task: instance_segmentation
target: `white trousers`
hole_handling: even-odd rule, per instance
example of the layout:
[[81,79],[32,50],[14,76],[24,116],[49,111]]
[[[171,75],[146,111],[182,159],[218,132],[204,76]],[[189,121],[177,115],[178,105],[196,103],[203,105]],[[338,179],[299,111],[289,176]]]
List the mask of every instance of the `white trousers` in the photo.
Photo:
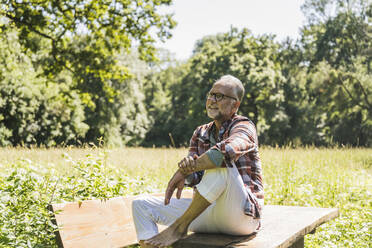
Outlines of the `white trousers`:
[[[189,231],[207,233],[223,233],[233,235],[246,235],[256,231],[260,221],[244,214],[244,207],[247,197],[247,192],[245,191],[242,179],[235,165],[231,168],[221,168],[206,170],[200,183],[196,186],[198,191],[211,205],[196,218],[189,226]],[[169,226],[184,213],[191,203],[192,199],[182,199],[171,198],[169,205],[164,205],[164,198],[146,195],[134,200],[132,204],[132,212],[138,240],[145,240],[154,236],[158,233],[158,229],[157,224]]]

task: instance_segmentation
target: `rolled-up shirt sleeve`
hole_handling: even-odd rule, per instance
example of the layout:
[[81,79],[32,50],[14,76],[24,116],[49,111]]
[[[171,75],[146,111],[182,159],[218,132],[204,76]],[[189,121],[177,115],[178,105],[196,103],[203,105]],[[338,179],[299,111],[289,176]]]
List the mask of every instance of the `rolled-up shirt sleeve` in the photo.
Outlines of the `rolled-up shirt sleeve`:
[[229,137],[216,144],[212,149],[216,149],[220,151],[224,158],[224,162],[226,163],[222,163],[223,168],[227,165],[231,166],[231,162],[235,162],[242,156],[247,153],[253,152],[258,150],[258,144],[256,132],[254,124],[248,121],[241,121],[234,126],[230,131]]
[[221,166],[223,162],[224,157],[222,153],[219,150],[211,148],[212,149],[209,149],[206,153],[206,154],[209,158],[217,167],[221,167]]

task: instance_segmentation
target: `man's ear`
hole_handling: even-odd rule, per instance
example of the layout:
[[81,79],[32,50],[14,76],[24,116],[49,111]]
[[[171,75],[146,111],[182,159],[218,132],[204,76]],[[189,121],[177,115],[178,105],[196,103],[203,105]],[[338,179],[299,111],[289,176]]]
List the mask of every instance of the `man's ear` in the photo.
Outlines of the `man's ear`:
[[240,105],[240,101],[237,101],[234,103],[235,113],[237,113]]

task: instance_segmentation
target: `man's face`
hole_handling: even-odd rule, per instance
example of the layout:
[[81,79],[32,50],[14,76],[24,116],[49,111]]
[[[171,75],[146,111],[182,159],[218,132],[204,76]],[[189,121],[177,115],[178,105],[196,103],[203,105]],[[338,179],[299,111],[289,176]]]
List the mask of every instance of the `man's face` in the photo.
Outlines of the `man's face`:
[[238,97],[235,90],[233,85],[221,82],[216,82],[208,93],[213,94],[223,94],[224,96],[219,102],[213,97],[208,97],[206,103],[206,108],[208,116],[213,119],[222,122],[228,119],[235,113],[238,108],[240,103],[237,99]]

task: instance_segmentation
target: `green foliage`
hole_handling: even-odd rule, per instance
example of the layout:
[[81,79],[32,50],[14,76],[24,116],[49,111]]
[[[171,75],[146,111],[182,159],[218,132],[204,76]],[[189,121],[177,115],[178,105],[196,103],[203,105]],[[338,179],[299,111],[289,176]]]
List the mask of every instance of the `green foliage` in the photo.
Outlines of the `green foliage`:
[[0,173],[0,217],[2,221],[0,225],[0,247],[56,247],[54,232],[57,228],[53,223],[53,213],[48,210],[48,205],[52,203],[64,201],[81,201],[91,199],[106,199],[117,196],[130,195],[152,191],[151,184],[146,184],[144,180],[129,177],[122,171],[109,166],[105,161],[105,153],[95,157],[90,155],[84,160],[78,161],[74,161],[66,154],[66,162],[72,167],[67,175],[56,175],[56,171],[33,163],[29,160],[20,161],[16,163],[7,165]]
[[[152,146],[154,144],[161,146],[173,145],[171,139],[173,139],[173,135],[174,133],[177,146],[180,142],[179,138],[176,133],[179,132],[176,128],[177,123],[179,123],[179,118],[173,118],[178,115],[177,109],[175,108],[176,104],[175,100],[177,96],[175,93],[180,85],[180,81],[189,71],[188,65],[177,63],[166,51],[162,51],[161,55],[164,58],[152,67],[152,72],[147,75],[145,83],[145,101],[152,123],[146,135],[146,137],[142,145]],[[162,67],[166,64],[165,68]]]
[[[7,17],[7,22],[0,27],[4,30],[15,26],[19,31],[19,38],[22,44],[34,53],[41,49],[45,49],[35,39],[35,35],[39,38],[47,41],[50,45],[47,52],[49,59],[43,60],[43,67],[45,74],[52,77],[65,69],[73,71],[83,68],[90,71],[94,76],[99,78],[104,82],[112,78],[125,79],[124,68],[115,64],[101,63],[104,61],[115,56],[116,52],[122,49],[128,51],[136,40],[141,58],[150,60],[154,59],[153,34],[162,39],[170,38],[170,31],[175,24],[170,15],[162,15],[158,13],[158,6],[169,5],[172,0],[162,0],[158,1],[148,0],[129,1],[123,0],[113,2],[99,0],[79,1],[56,1],[58,0],[20,2],[11,0],[2,0],[0,7],[0,15]],[[76,38],[82,35],[86,35],[88,44],[75,50]],[[89,67],[84,66],[89,61]],[[153,36],[149,33],[152,28]]]
[[101,86],[100,79],[94,77],[90,74],[86,74],[87,91],[95,95],[92,101],[94,107],[86,109],[86,121],[90,128],[87,133],[85,138],[85,142],[92,142],[97,144],[100,137],[103,137],[105,144],[110,146],[137,145],[143,141],[151,123],[151,119],[148,115],[145,103],[145,77],[149,72],[149,66],[144,62],[138,59],[138,53],[133,53],[129,56],[124,53],[121,53],[116,56],[117,63],[122,66],[130,69],[132,75],[123,81],[113,79],[108,82],[110,88],[115,90],[115,94],[112,98],[108,98],[105,94],[105,90]]
[[303,7],[308,16],[308,25],[304,27],[301,41],[305,49],[304,54],[304,61],[309,63],[307,78],[307,88],[309,100],[313,105],[311,113],[318,118],[317,126],[319,130],[319,134],[325,144],[343,144],[371,146],[371,123],[372,116],[371,99],[371,38],[371,30],[368,23],[372,15],[372,6],[366,1],[316,1],[308,0]]
[[324,60],[328,62],[333,67],[337,68],[340,66],[344,66],[348,67],[357,57],[362,55],[368,58],[366,62],[368,65],[371,61],[370,53],[371,41],[371,31],[368,19],[372,18],[372,5],[365,0],[351,1],[340,0],[336,1],[331,0],[323,1],[319,1],[307,0],[303,7],[304,12],[308,17],[308,25],[302,28],[302,43],[306,49],[307,57],[313,66]]
[[257,126],[260,143],[271,145],[325,145],[329,146],[336,145],[371,146],[371,122],[372,116],[371,101],[371,29],[369,23],[372,11],[372,5],[363,0],[354,1],[334,0],[317,1],[309,0],[302,7],[308,23],[302,28],[302,38],[296,41],[287,40],[281,43],[275,42],[273,37],[267,35],[255,36],[245,29],[239,31],[233,27],[230,32],[205,37],[196,43],[193,56],[184,64],[169,67],[153,74],[149,80],[150,86],[146,102],[155,121],[147,136],[145,144],[168,145],[172,143],[167,134],[171,134],[176,145],[187,145],[189,139],[196,126],[210,121],[205,114],[205,95],[215,81],[223,75],[230,74],[242,80],[246,93],[238,113],[248,116]]
[[[49,191],[50,185],[44,181],[42,176],[36,174],[37,170],[25,167],[27,168],[16,168],[1,176],[0,181],[0,191],[1,195],[0,204],[0,216],[2,220],[0,231],[0,245],[7,247],[44,247],[54,245],[54,235],[52,231],[56,229],[51,220],[51,214],[47,209],[47,203],[51,200],[46,193]],[[22,167],[26,163],[21,163]]]
[[328,142],[346,143],[354,145],[363,145],[372,146],[371,136],[372,132],[371,126],[372,112],[372,107],[371,103],[372,99],[372,76],[366,70],[365,65],[362,60],[355,60],[352,65],[349,65],[349,70],[341,66],[338,70],[331,67],[325,62],[319,64],[309,78],[309,88],[310,93],[316,95],[315,102],[317,106],[317,111],[324,113],[323,120],[324,132],[324,136],[333,141],[328,140]]
[[372,167],[370,150],[363,150],[359,151],[344,149],[335,150],[323,149],[307,149],[293,150],[279,149],[263,153],[269,156],[264,159],[268,162],[264,168],[265,180],[265,204],[294,205],[330,208],[339,208],[340,216],[333,221],[320,226],[314,235],[306,235],[304,247],[370,247],[371,241],[369,237],[372,227],[372,205],[370,188]]
[[8,32],[5,37],[0,36],[0,64],[4,65],[0,73],[0,145],[26,145],[33,144],[51,146],[63,143],[75,143],[76,139],[83,138],[88,128],[84,121],[84,111],[78,93],[70,88],[71,86],[66,75],[60,75],[59,84],[51,84],[46,80],[37,76],[37,72],[32,65],[32,60],[24,53],[22,53],[22,48],[17,41],[16,32]]
[[[288,128],[288,117],[282,106],[284,99],[283,85],[284,81],[277,58],[278,54],[278,45],[273,41],[273,37],[267,36],[255,37],[247,30],[239,31],[233,28],[230,32],[213,36],[206,37],[197,43],[193,56],[187,63],[174,69],[170,68],[160,73],[156,80],[162,81],[172,92],[171,97],[164,102],[172,108],[165,108],[167,117],[154,128],[165,137],[170,132],[174,138],[176,144],[187,144],[193,130],[199,125],[210,121],[207,117],[205,111],[205,98],[206,94],[216,80],[227,73],[241,79],[246,90],[246,94],[240,108],[240,113],[248,116],[257,124],[260,138],[265,144],[282,144],[283,136],[279,130]],[[171,69],[174,75],[178,75],[178,80],[172,80],[172,74]],[[164,78],[164,74],[170,78],[170,82]]]
[[[287,40],[280,44],[275,42],[272,37],[266,35],[255,37],[246,30],[239,31],[233,28],[230,32],[206,37],[197,42],[193,55],[185,64],[172,66],[154,73],[148,79],[147,98],[146,102],[154,122],[143,144],[169,145],[173,141],[168,137],[170,133],[176,145],[187,145],[192,132],[196,126],[210,121],[205,114],[205,95],[215,81],[223,75],[230,74],[242,80],[246,93],[238,112],[251,118],[257,126],[260,143],[271,145],[341,145],[345,144],[371,146],[371,130],[370,126],[371,114],[371,87],[370,57],[365,56],[366,39],[356,34],[348,33],[353,37],[359,37],[357,49],[351,50],[336,44],[337,49],[315,45],[306,41],[320,42],[321,37],[315,38],[305,29],[302,40],[295,42]],[[359,25],[365,29],[364,20],[358,19],[360,23],[345,23],[340,19],[331,19],[340,25],[346,25],[348,30],[352,33],[353,27],[347,25]],[[321,36],[322,22],[310,26]],[[336,31],[328,30],[333,39],[337,39]],[[325,31],[335,27],[331,25],[327,25]],[[328,50],[329,54],[323,53],[322,49]],[[343,51],[335,53],[339,47]],[[326,56],[317,58],[318,54]],[[351,39],[350,44],[357,42]],[[343,56],[347,50],[349,55]],[[321,62],[325,57],[329,60]]]
[[320,127],[321,119],[315,112],[313,102],[308,92],[307,85],[307,68],[303,61],[304,55],[300,43],[288,39],[280,44],[279,54],[277,59],[281,67],[282,74],[285,79],[283,86],[284,102],[282,106],[288,116],[287,128],[276,129],[282,136],[282,144],[285,144],[293,146],[308,145],[322,145],[326,144],[320,134],[322,129]]
[[[144,105],[143,81],[147,68],[143,61],[149,62],[155,60],[155,49],[153,45],[155,36],[163,40],[170,37],[170,30],[176,25],[169,14],[159,14],[159,7],[170,4],[172,0],[120,1],[113,2],[97,0],[83,1],[32,1],[24,2],[4,0],[0,2],[0,33],[3,42],[14,42],[18,49],[4,52],[8,61],[15,65],[19,62],[16,56],[20,56],[28,62],[21,68],[7,66],[9,79],[0,78],[1,83],[8,84],[11,89],[2,94],[3,102],[13,102],[15,91],[22,91],[19,86],[26,85],[25,90],[33,89],[34,93],[22,101],[27,102],[28,109],[19,110],[15,115],[16,123],[22,123],[20,128],[11,124],[14,113],[6,110],[0,114],[0,145],[36,144],[49,146],[54,145],[92,143],[98,144],[98,139],[104,140],[106,145],[137,145],[143,140],[151,122]],[[32,132],[24,132],[26,126],[31,126]],[[30,80],[24,80],[23,74],[27,74]],[[25,115],[32,116],[36,118],[25,118]],[[9,38],[9,33],[16,37]],[[6,66],[7,61],[0,64]],[[9,104],[3,108],[10,108]],[[18,133],[23,134],[17,138]],[[143,67],[134,68],[139,65]]]
[[260,143],[274,146],[333,145],[371,146],[372,127],[371,92],[371,31],[372,5],[366,0],[347,1],[343,0],[306,0],[302,7],[307,20],[301,31],[301,39],[294,41],[288,39],[278,44],[271,35],[254,36],[247,29],[239,30],[233,28],[228,32],[205,37],[196,43],[192,57],[184,63],[177,62],[165,49],[158,51],[159,62],[155,60],[154,37],[168,38],[175,24],[170,15],[160,15],[159,7],[171,4],[171,0],[121,1],[110,2],[98,0],[80,1],[22,1],[2,0],[0,6],[0,146],[23,145],[54,146],[91,144],[113,146],[137,145],[178,146],[187,145],[192,132],[196,126],[210,121],[205,114],[205,95],[215,81],[223,75],[232,74],[242,81],[246,91],[239,113],[248,116],[257,126]]
[[[70,71],[66,69],[53,76],[53,80],[40,74],[43,67],[39,59],[45,59],[45,50],[31,56],[20,43],[16,31],[6,31],[0,38],[1,54],[2,59],[1,64],[5,66],[0,73],[0,97],[0,145],[43,145],[50,146],[88,143],[92,142],[97,144],[102,136],[106,145],[137,145],[143,140],[151,122],[144,104],[144,79],[149,70],[148,64],[139,59],[139,54],[135,52],[129,55],[124,50],[111,58],[101,58],[102,62],[114,66],[114,63],[122,68],[129,68],[132,73],[128,75],[128,70],[124,70],[127,75],[124,80],[113,76],[110,80],[97,77],[89,69],[91,57],[87,54],[83,66],[76,65],[75,73],[79,73],[79,79]],[[80,38],[70,47],[77,49],[88,46],[89,42],[86,38]],[[111,92],[109,97],[107,91]]]

